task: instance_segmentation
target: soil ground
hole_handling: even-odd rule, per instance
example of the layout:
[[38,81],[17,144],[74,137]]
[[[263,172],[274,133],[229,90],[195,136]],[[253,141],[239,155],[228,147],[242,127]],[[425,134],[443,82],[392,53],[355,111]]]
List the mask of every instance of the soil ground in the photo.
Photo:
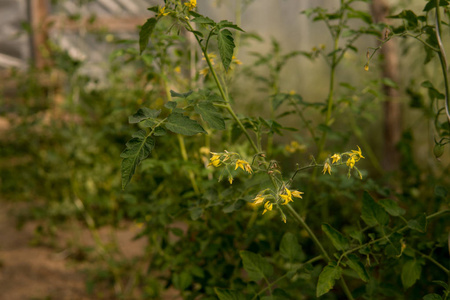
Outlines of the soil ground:
[[[26,223],[24,227],[18,230],[16,224],[15,211],[24,209],[23,205],[0,201],[0,299],[5,300],[75,300],[114,299],[113,287],[96,287],[93,293],[88,293],[86,287],[88,270],[95,267],[84,261],[78,262],[73,259],[73,247],[67,246],[76,244],[80,247],[88,247],[94,244],[89,231],[81,226],[74,228],[73,224],[70,231],[66,226],[57,236],[58,243],[50,246],[33,246],[32,242],[36,239],[34,232],[37,224],[33,222]],[[145,241],[141,239],[136,241],[132,240],[139,229],[133,224],[129,224],[122,229],[111,231],[111,229],[103,228],[99,231],[100,236],[104,242],[114,234],[120,249],[124,256],[130,259],[142,255],[145,248]],[[177,299],[177,294],[172,291],[167,291],[161,299]]]

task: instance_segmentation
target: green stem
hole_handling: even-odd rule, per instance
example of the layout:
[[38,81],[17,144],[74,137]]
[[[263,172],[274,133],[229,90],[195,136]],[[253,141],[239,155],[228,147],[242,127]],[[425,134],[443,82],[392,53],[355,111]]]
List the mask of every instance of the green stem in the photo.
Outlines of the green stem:
[[[288,273],[285,274],[279,277],[268,286],[258,292],[252,299],[252,300],[257,298],[258,296],[262,294],[272,286],[273,286],[277,284],[285,278],[287,277]],[[303,263],[299,266],[297,268],[295,271],[297,272],[303,268],[305,266],[309,264],[311,264],[322,259],[323,259],[323,257],[319,255]]]
[[414,252],[420,255],[424,258],[427,259],[433,263],[442,270],[448,275],[450,275],[450,270],[446,268],[445,267],[430,256],[422,253],[421,252],[416,250],[412,248],[411,248]]
[[[185,145],[183,136],[179,134],[177,134],[177,136],[181,153],[183,160],[183,161],[187,162],[188,161],[188,157]],[[189,178],[191,182],[193,188],[196,195],[200,195],[200,191],[196,182],[195,175],[193,172],[194,171],[188,171]]]
[[438,42],[439,48],[439,56],[444,79],[445,91],[445,110],[447,117],[448,121],[450,122],[450,108],[449,88],[447,72],[447,62],[445,52],[445,50],[443,46],[440,34],[441,30],[441,21],[439,5],[440,0],[435,0],[436,4],[436,37]]
[[[203,47],[197,35],[194,35],[207,63],[211,73],[218,88],[221,96],[224,100],[226,104],[224,107],[229,113],[241,129],[255,151],[256,152],[260,152],[258,148],[248,132],[244,126],[235,113],[230,104],[230,101],[228,96],[225,92],[223,88],[222,84],[221,84],[209,57],[208,58],[207,47]],[[186,23],[190,31],[194,31],[191,25],[187,20]]]
[[292,207],[290,204],[285,205],[289,211],[297,222],[301,224],[301,225],[307,232],[315,244],[319,249],[322,255],[328,262],[331,261],[331,260],[328,254],[319,240],[311,229],[301,217]]
[[[339,260],[341,260],[341,259],[349,254],[368,246],[378,242],[383,241],[390,238],[394,233],[400,233],[410,228],[406,225],[399,229],[394,231],[389,234],[377,239],[371,241],[365,244],[356,247],[346,251],[342,254]],[[435,218],[445,214],[450,213],[450,209],[446,209],[435,213],[430,215],[426,217],[427,221]]]
[[[319,249],[322,254],[323,257],[330,263],[331,259],[327,252],[321,243],[311,229],[301,217],[297,213],[292,207],[290,204],[288,204],[286,205],[289,211],[293,216],[303,227],[307,232],[312,239],[315,244]],[[343,277],[341,277],[340,282],[340,284],[342,288],[348,299],[352,300],[354,299]]]

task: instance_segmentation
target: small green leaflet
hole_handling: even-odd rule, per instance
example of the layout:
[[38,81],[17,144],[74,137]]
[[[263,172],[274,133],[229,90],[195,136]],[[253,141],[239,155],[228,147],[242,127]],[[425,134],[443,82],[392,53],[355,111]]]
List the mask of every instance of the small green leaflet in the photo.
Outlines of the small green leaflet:
[[404,214],[405,214],[405,210],[403,208],[399,207],[397,203],[395,201],[388,199],[383,199],[378,202],[391,216],[400,216]]
[[219,52],[225,71],[228,71],[230,65],[232,60],[233,53],[235,46],[231,31],[230,32],[227,28],[222,30],[218,31],[217,35]]
[[402,268],[402,271],[401,278],[404,288],[407,289],[413,285],[420,277],[422,269],[421,263],[423,263],[421,261],[414,259],[415,260],[410,260],[405,263]]
[[418,231],[422,233],[426,233],[427,223],[426,215],[427,214],[423,213],[414,219],[408,221],[407,226],[412,229]]
[[322,229],[328,237],[332,242],[335,248],[339,251],[344,251],[348,249],[349,247],[349,242],[347,238],[345,237],[338,231],[328,224],[324,223],[322,225]]
[[244,300],[246,299],[244,295],[240,292],[239,292],[229,289],[217,288],[217,287],[213,289],[220,300]]
[[442,300],[442,297],[440,295],[433,293],[432,294],[428,294],[423,297],[423,300]]
[[[424,11],[429,11],[434,8],[436,7],[436,1],[434,0],[430,0],[425,6],[423,10]],[[444,7],[449,5],[449,2],[446,0],[440,0],[439,2],[439,6],[444,6]]]
[[126,145],[126,149],[119,155],[123,158],[121,170],[122,170],[122,190],[127,186],[135,172],[137,167],[144,159],[148,157],[154,147],[155,143],[154,139],[148,136],[145,130],[140,130],[132,135],[132,139],[128,141]]
[[182,134],[182,135],[191,136],[200,133],[206,133],[202,126],[195,121],[184,115],[180,113],[172,113],[167,119],[165,124],[165,128],[175,133]]
[[138,123],[144,120],[158,117],[161,111],[162,110],[157,110],[151,109],[144,107],[143,107],[139,109],[138,110],[136,113],[129,117],[129,123],[132,124]]
[[293,261],[303,256],[303,254],[301,246],[298,241],[297,237],[293,234],[289,232],[287,232],[283,237],[280,244],[280,254],[285,258],[291,261]]
[[378,224],[383,225],[388,224],[389,220],[389,216],[382,206],[376,202],[370,195],[369,193],[365,191],[363,196],[363,200],[362,213],[361,217],[368,226],[374,226]]
[[244,268],[247,272],[251,280],[257,281],[263,278],[267,278],[273,274],[273,269],[272,265],[265,260],[261,255],[247,251],[240,251],[240,255],[242,259]]
[[186,271],[184,271],[180,273],[176,273],[172,276],[172,280],[175,287],[176,288],[179,290],[183,291],[184,290],[192,284],[193,279],[191,274]]
[[333,288],[335,284],[335,281],[340,279],[342,273],[342,269],[338,266],[337,266],[335,262],[331,262],[326,266],[325,266],[321,273],[320,273],[317,285],[316,292],[316,296],[319,297],[325,294]]
[[360,261],[360,260],[357,255],[351,254],[347,256],[348,260],[347,263],[351,269],[353,269],[364,282],[368,282],[369,280],[369,276],[364,266]]
[[225,122],[221,113],[219,113],[212,103],[208,102],[199,102],[194,108],[196,112],[202,116],[203,120],[209,124],[212,128],[216,129],[221,130],[225,129]]
[[147,46],[150,39],[150,37],[154,29],[157,22],[157,18],[149,18],[151,19],[147,19],[147,20],[141,28],[140,32],[139,33],[139,37],[140,55],[144,51]]

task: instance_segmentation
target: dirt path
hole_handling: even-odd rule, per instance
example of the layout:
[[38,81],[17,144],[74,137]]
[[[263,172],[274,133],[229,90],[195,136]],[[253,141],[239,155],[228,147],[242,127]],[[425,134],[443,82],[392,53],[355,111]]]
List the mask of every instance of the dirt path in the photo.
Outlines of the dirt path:
[[[35,224],[29,223],[21,230],[16,229],[16,221],[12,210],[16,205],[9,203],[0,202],[0,299],[5,300],[77,300],[110,299],[108,291],[96,292],[92,295],[88,294],[86,288],[86,264],[77,263],[56,247],[31,246]],[[146,243],[142,240],[131,241],[138,229],[132,227],[116,233],[116,237],[126,257],[131,257],[141,255]],[[63,244],[78,235],[77,239],[87,246],[93,244],[89,232],[84,230],[75,234],[65,231],[62,240]],[[100,232],[102,239],[111,233],[106,229]]]

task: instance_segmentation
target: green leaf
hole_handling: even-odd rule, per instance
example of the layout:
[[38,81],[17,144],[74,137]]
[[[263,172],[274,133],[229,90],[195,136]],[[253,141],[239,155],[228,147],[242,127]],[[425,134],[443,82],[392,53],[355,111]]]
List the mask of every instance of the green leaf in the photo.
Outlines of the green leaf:
[[414,28],[418,26],[418,19],[416,15],[413,11],[409,10],[403,10],[402,12],[398,14],[393,16],[389,16],[388,18],[399,19],[403,19],[407,21],[408,25],[409,26]]
[[174,274],[172,278],[175,288],[181,291],[185,290],[188,287],[192,284],[192,278],[191,274],[185,271],[182,271],[184,272]]
[[192,22],[200,24],[207,24],[213,26],[216,24],[213,20],[207,17],[201,16],[197,17],[196,16],[193,20],[192,18]]
[[223,208],[222,211],[225,213],[230,213],[240,209],[241,208],[247,203],[246,201],[242,199],[239,199],[233,203],[232,204],[228,206]]
[[141,162],[143,160],[148,157],[154,147],[155,143],[153,138],[149,137],[144,130],[141,130],[132,135],[132,139],[128,141],[126,145],[126,149],[120,155],[123,159],[121,168],[122,174],[122,189],[125,189],[134,174],[137,167]]
[[293,234],[289,232],[287,232],[283,237],[281,241],[280,248],[280,254],[285,258],[291,261],[295,261],[294,260],[299,258],[299,257],[303,256],[303,254],[301,246],[298,241],[297,237]]
[[263,278],[267,278],[273,274],[273,269],[272,265],[265,260],[261,255],[247,251],[240,251],[240,255],[242,259],[244,268],[247,272],[251,280],[257,281]]
[[245,296],[241,293],[230,289],[217,288],[217,287],[213,289],[220,300],[245,300]]
[[216,129],[221,130],[225,129],[225,122],[223,117],[221,113],[216,109],[212,103],[208,102],[199,102],[194,108],[196,112],[202,116],[203,120],[209,124],[212,128]]
[[338,231],[328,224],[327,223],[323,223],[322,225],[322,229],[328,237],[332,242],[335,248],[339,251],[343,251],[348,249],[349,247],[349,242],[347,238],[345,237]]
[[364,282],[368,282],[369,280],[369,276],[364,266],[360,261],[358,257],[359,256],[353,255],[355,254],[351,254],[347,256],[348,259],[347,263],[351,269],[353,269]]
[[164,107],[168,108],[166,109],[171,109],[171,110],[175,108],[176,108],[177,104],[177,102],[173,101],[168,101],[168,102],[164,104]]
[[[424,11],[429,11],[436,7],[436,1],[434,0],[430,0],[425,6],[423,10]],[[444,7],[449,5],[449,2],[446,0],[440,0],[439,5],[440,6],[444,6]]]
[[442,300],[442,297],[439,295],[434,293],[432,294],[428,294],[423,297],[423,300]]
[[449,290],[449,285],[446,283],[442,281],[436,280],[432,281],[432,282],[437,284],[441,286],[446,290]]
[[402,243],[401,241],[403,237],[403,235],[398,233],[394,233],[389,237],[388,241],[388,245],[385,248],[385,254],[389,257],[399,257],[402,253]]
[[157,18],[149,18],[151,19],[147,19],[147,20],[141,28],[140,32],[139,33],[139,37],[140,55],[144,51],[147,46],[150,39],[150,37],[155,27],[157,22]]
[[225,71],[228,71],[230,65],[232,60],[233,53],[235,46],[231,31],[227,29],[222,29],[224,30],[219,31],[217,35],[219,52],[223,66],[224,66]]
[[176,98],[186,98],[194,92],[192,91],[191,91],[184,93],[179,93],[172,90],[170,90],[171,97]]
[[420,261],[416,260],[409,260],[403,265],[402,269],[401,278],[404,288],[407,289],[413,285],[420,277],[422,269],[422,267]]
[[195,121],[184,115],[180,113],[173,113],[166,119],[165,127],[172,132],[188,136],[191,136],[200,133],[206,133],[202,126]]
[[382,225],[386,225],[389,221],[389,216],[383,208],[382,206],[375,202],[368,192],[364,192],[363,200],[362,213],[361,217],[368,226],[374,226],[378,224]]
[[166,130],[162,127],[159,126],[155,128],[153,134],[155,136],[162,136],[166,135],[167,131],[166,133]]
[[189,208],[190,215],[191,219],[195,221],[196,220],[200,218],[203,212],[203,208],[199,207],[191,207],[193,208]]
[[402,208],[398,206],[397,202],[394,201],[389,199],[383,199],[378,201],[378,203],[392,216],[400,216],[405,214],[405,210]]
[[221,20],[217,25],[218,28],[221,29],[226,28],[230,28],[238,30],[242,32],[244,32],[244,30],[239,27],[231,22],[226,20]]
[[129,123],[132,124],[138,123],[144,120],[158,117],[161,111],[162,110],[155,110],[144,107],[139,109],[138,110],[136,113],[129,117]]
[[426,215],[427,214],[423,213],[414,219],[408,221],[407,226],[412,229],[418,231],[422,233],[426,233],[427,223]]
[[335,262],[331,262],[326,266],[325,266],[321,273],[320,273],[316,289],[316,296],[319,297],[325,294],[333,288],[335,284],[335,281],[340,279],[342,273],[342,269],[338,266],[337,266]]

